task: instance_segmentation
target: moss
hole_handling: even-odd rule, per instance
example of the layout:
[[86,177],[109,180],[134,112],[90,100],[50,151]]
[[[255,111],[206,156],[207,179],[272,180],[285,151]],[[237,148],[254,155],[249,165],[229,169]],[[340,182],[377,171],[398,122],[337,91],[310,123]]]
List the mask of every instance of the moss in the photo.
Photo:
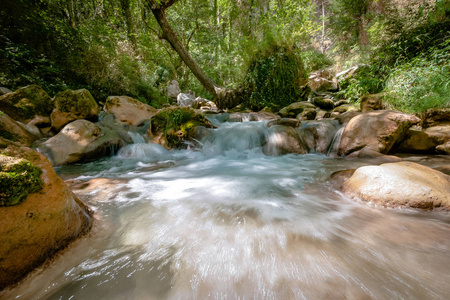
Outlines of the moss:
[[170,107],[162,110],[152,117],[151,122],[152,133],[162,132],[165,140],[168,147],[173,148],[178,148],[181,146],[183,137],[185,137],[190,129],[197,126],[213,127],[202,115],[197,113],[192,108],[186,108]]
[[0,101],[4,107],[5,112],[11,116],[17,116],[23,119],[31,119],[36,115],[49,116],[53,109],[53,104],[52,100],[48,94],[40,87],[36,85],[29,85],[31,86],[24,87],[12,93],[6,94],[0,97]]
[[17,137],[11,133],[5,130],[0,130],[0,137],[1,137],[8,140],[13,141],[18,141]]
[[19,204],[22,201],[31,193],[37,192],[42,189],[44,182],[39,178],[42,172],[41,169],[35,166],[29,161],[24,159],[20,159],[0,154],[0,206],[11,206]]
[[67,90],[59,93],[55,95],[54,99],[56,108],[63,112],[69,112],[74,108],[78,111],[83,113],[88,114],[92,108],[97,106],[97,105],[93,97],[89,91],[85,89],[78,90]]

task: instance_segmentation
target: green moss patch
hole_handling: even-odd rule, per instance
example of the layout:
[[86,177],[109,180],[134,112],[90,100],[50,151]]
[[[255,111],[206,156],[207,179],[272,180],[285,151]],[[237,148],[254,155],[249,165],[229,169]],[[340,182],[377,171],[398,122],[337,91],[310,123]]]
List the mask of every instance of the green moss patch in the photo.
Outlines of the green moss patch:
[[0,154],[0,206],[10,206],[17,205],[26,198],[28,194],[37,192],[42,189],[44,182],[39,178],[42,172],[41,169],[35,166],[29,161],[24,159],[20,159]]
[[152,133],[162,132],[167,146],[171,148],[179,148],[182,143],[183,137],[185,137],[191,128],[198,126],[213,127],[211,123],[200,114],[196,113],[192,108],[186,108],[170,107],[162,110],[152,117],[151,122]]
[[89,91],[85,89],[81,89],[79,90],[67,90],[59,93],[55,95],[54,100],[56,108],[63,112],[70,112],[74,109],[80,113],[89,114],[92,108],[96,108],[97,104],[95,100]]

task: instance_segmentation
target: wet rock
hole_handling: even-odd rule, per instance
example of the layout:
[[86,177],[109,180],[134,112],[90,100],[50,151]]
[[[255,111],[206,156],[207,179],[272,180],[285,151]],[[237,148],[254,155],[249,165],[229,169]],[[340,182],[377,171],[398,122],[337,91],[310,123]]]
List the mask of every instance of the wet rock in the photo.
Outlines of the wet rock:
[[400,162],[394,163],[383,164],[379,166],[370,166],[358,168],[352,176],[343,185],[342,190],[347,196],[369,202],[374,204],[391,207],[409,207],[425,209],[433,209],[438,208],[450,210],[450,176],[446,175],[441,172],[432,169],[412,162]]
[[375,164],[399,162],[403,160],[399,157],[392,155],[388,155],[382,154],[376,151],[366,147],[362,149],[354,152],[353,152],[346,157],[349,159],[371,159],[371,162]]
[[107,98],[105,105],[103,109],[106,113],[114,114],[116,122],[120,123],[124,125],[138,125],[148,120],[157,113],[157,109],[154,108],[137,100],[127,96],[111,96]]
[[355,169],[346,169],[348,170],[343,170],[337,171],[331,174],[330,177],[331,182],[334,188],[335,188],[339,190],[341,189],[345,181],[351,177],[354,173],[357,170]]
[[85,89],[79,89],[77,90],[67,90],[56,94],[53,100],[54,102],[54,108],[51,114],[51,123],[53,128],[57,131],[61,130],[65,125],[72,121],[80,119],[87,119],[93,121],[97,121],[97,117],[99,112],[99,108],[93,97],[89,91]]
[[436,151],[439,153],[441,153],[445,154],[450,155],[450,141],[436,147]]
[[430,127],[424,130],[409,129],[406,137],[395,149],[396,152],[411,153],[423,152],[426,153],[436,153],[436,147],[445,143],[450,140],[450,125],[445,126],[438,126]]
[[284,108],[280,110],[278,114],[283,118],[295,118],[299,113],[303,112],[306,108],[311,108],[315,109],[315,105],[309,102],[295,102]]
[[415,116],[398,112],[385,110],[380,110],[359,115],[351,119],[347,124],[344,129],[338,149],[338,155],[348,155],[351,153],[366,148],[384,154],[388,153],[395,144],[404,138],[408,130],[413,125],[421,121]]
[[275,120],[280,119],[280,116],[277,115],[271,112],[263,111],[259,111],[261,112],[253,112],[249,113],[249,121],[262,121]]
[[301,138],[308,149],[308,152],[327,154],[339,126],[338,122],[333,120],[321,120],[317,121],[303,121],[297,130]]
[[263,148],[263,152],[267,155],[276,156],[290,153],[305,154],[308,152],[306,146],[304,145],[295,129],[291,127],[279,125],[275,125],[270,127],[266,134]]
[[441,125],[450,125],[450,108],[436,108],[434,109],[429,109],[425,114],[423,117],[423,128],[426,128]]
[[113,154],[121,147],[126,144],[122,138],[113,130],[104,129],[103,132],[100,127],[93,123],[86,120],[78,120],[68,124],[55,136],[44,142],[38,142],[32,145],[37,148],[51,160],[54,165],[61,165],[68,164],[90,160]]
[[42,155],[28,148],[8,147],[3,154],[17,158],[25,159],[43,171],[39,178],[43,181],[42,189],[38,192],[33,192],[27,195],[23,202],[16,206],[0,207],[0,212],[2,216],[0,220],[0,274],[0,290],[18,281],[77,238],[89,231],[92,225],[92,214],[85,204],[75,197],[61,178],[56,175],[50,162]]
[[267,123],[267,126],[270,127],[275,125],[279,125],[291,127],[295,128],[299,126],[300,122],[300,120],[291,118],[280,118],[282,119],[273,120]]
[[380,93],[378,94],[372,94],[366,95],[361,98],[360,108],[363,113],[372,111],[376,110],[380,110],[384,108],[383,106],[383,102],[382,102],[384,95],[384,93]]
[[227,122],[243,122],[243,115],[240,113],[233,113],[231,114],[230,114],[228,119]]
[[315,97],[313,100],[314,105],[322,109],[327,110],[332,110],[335,106],[334,101],[328,98],[318,96],[320,97]]
[[0,148],[5,148],[11,143],[18,143],[16,145],[29,146],[36,140],[40,138],[40,135],[35,134],[25,125],[21,123],[14,120],[7,115],[3,113],[4,114],[0,114],[0,137],[4,141],[0,141]]
[[31,85],[19,89],[14,92],[0,96],[0,106],[2,111],[10,116],[14,120],[26,123],[37,115],[49,117],[53,109],[53,103],[51,98],[39,85]]

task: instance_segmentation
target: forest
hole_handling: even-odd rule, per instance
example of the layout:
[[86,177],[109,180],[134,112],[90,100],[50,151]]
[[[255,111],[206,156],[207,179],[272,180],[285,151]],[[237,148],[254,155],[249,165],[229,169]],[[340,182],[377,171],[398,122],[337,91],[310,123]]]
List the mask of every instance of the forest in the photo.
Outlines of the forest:
[[[342,98],[358,101],[359,97],[367,93],[387,92],[390,104],[397,109],[413,112],[420,112],[432,107],[448,107],[449,81],[449,2],[445,0],[432,1],[368,0],[282,0],[220,1],[193,0],[189,1],[166,1],[170,6],[164,12],[168,22],[183,47],[203,71],[218,87],[245,90],[241,100],[261,108],[274,101],[281,101],[284,106],[295,101],[296,91],[310,72],[329,68],[333,74],[357,65],[368,66],[365,72],[343,85]],[[0,23],[0,85],[13,90],[32,83],[41,85],[51,96],[66,89],[88,88],[98,102],[110,95],[127,95],[158,108],[168,102],[166,90],[169,81],[176,78],[182,91],[190,90],[201,96],[212,100],[214,96],[197,79],[169,42],[153,14],[151,7],[161,1],[129,0],[94,0],[90,1],[56,0],[3,0]],[[271,80],[273,85],[260,95],[250,90],[255,82],[263,87],[264,72],[274,72]],[[270,70],[280,54],[290,60],[282,64],[285,70]],[[288,95],[279,92],[282,88],[290,90]]]
[[15,299],[343,299],[449,299],[450,287],[450,0],[0,0],[0,300]]

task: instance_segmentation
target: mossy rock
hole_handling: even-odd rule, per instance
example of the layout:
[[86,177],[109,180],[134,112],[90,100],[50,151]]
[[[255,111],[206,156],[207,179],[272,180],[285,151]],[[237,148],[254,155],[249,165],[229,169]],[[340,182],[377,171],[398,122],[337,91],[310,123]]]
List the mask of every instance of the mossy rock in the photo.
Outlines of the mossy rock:
[[197,126],[203,126],[207,128],[213,128],[214,126],[202,115],[190,108],[170,107],[161,110],[151,118],[151,131],[154,136],[160,136],[160,140],[158,142],[167,148],[180,148],[185,137],[187,137],[189,130]]
[[32,119],[35,115],[50,116],[53,109],[53,103],[51,98],[39,85],[31,85],[19,89],[14,92],[0,96],[0,105],[3,111],[16,120],[23,122]]
[[85,115],[89,115],[92,109],[97,109],[98,111],[98,106],[95,100],[89,91],[85,89],[79,89],[77,90],[67,90],[56,94],[54,98],[54,102],[55,108],[62,112],[68,112],[75,111],[79,114]]
[[25,159],[20,159],[0,154],[0,206],[11,206],[16,205],[23,201],[28,195],[28,194],[37,192],[42,189],[44,182],[39,178],[42,172],[41,169],[35,166],[29,161]]

